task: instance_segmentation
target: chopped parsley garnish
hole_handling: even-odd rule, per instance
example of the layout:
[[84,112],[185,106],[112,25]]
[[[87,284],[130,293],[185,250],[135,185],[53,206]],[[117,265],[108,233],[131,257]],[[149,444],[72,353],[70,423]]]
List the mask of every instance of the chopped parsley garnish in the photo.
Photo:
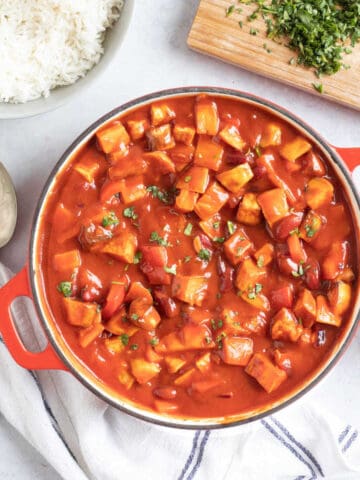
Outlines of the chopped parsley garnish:
[[298,228],[296,228],[292,230],[288,233],[291,235],[295,235],[295,234],[299,236],[300,234],[300,232]]
[[184,230],[184,234],[187,236],[190,236],[192,232],[193,226],[191,223],[188,223],[185,228]]
[[213,224],[213,228],[217,230],[217,228],[218,230],[220,226],[220,222],[214,222]]
[[140,263],[140,262],[142,258],[142,252],[139,251],[135,253],[133,263],[136,264]]
[[185,256],[184,259],[184,263],[188,263],[191,259],[193,257],[189,256]]
[[189,175],[190,176],[185,176],[184,181],[185,183],[189,183],[191,181],[192,177]]
[[222,328],[223,326],[223,321],[221,320],[219,320],[217,326],[218,328]]
[[134,351],[138,349],[138,347],[139,349],[138,344],[132,344],[130,347],[130,349]]
[[227,336],[226,335],[225,332],[223,332],[219,335],[218,335],[215,341],[216,341],[218,348],[219,349],[221,349],[223,345],[223,338]]
[[171,245],[166,241],[166,240],[159,236],[159,235],[156,231],[152,231],[154,232],[151,232],[150,239],[151,242],[155,242],[159,244],[158,245],[164,246],[166,247]]
[[158,187],[154,185],[147,187],[147,191],[150,192],[153,197],[158,199],[163,203],[169,205],[167,204],[172,204],[174,203],[175,193],[175,189],[171,189],[170,191],[164,191],[162,190]]
[[137,320],[139,319],[139,315],[135,313],[134,313],[131,315],[131,319],[136,321]]
[[303,261],[302,263],[300,262],[298,266],[298,267],[297,271],[293,271],[291,272],[294,277],[301,277],[305,272],[304,273]]
[[308,238],[312,238],[315,234],[317,230],[315,230],[312,226],[308,225],[305,226],[306,235]]
[[256,155],[259,157],[262,155],[262,151],[260,146],[258,145],[256,145],[255,148]]
[[159,343],[159,339],[157,337],[153,337],[150,341],[151,342],[149,342],[151,346],[155,346]]
[[225,241],[225,237],[216,237],[212,240],[215,242],[219,243],[223,243]]
[[121,335],[120,338],[121,341],[124,346],[127,346],[129,342],[129,335],[125,333]]
[[119,221],[115,213],[116,212],[111,211],[110,213],[103,218],[102,222],[102,226],[105,227],[111,226],[115,226],[119,224]]
[[235,229],[235,225],[232,221],[228,220],[230,221],[227,221],[227,228],[230,235],[232,235],[235,231],[236,227]]
[[262,291],[263,287],[263,285],[259,283],[255,283],[255,285],[254,287],[249,289],[247,296],[250,299],[255,299],[258,294]]
[[67,281],[66,281],[59,283],[57,287],[57,290],[65,296],[63,297],[70,297],[72,294],[72,283]]
[[257,260],[257,266],[260,268],[262,268],[264,265],[265,260],[263,255],[259,255],[259,256]]
[[212,340],[211,339],[209,336],[206,336],[205,339],[206,344],[210,344]]
[[139,217],[138,216],[135,212],[135,208],[136,207],[132,206],[124,209],[123,214],[125,217],[130,218],[134,220],[135,220]]
[[222,294],[219,292],[217,292],[216,297],[217,299],[221,299],[222,298]]
[[197,255],[200,259],[205,261],[209,261],[211,257],[211,251],[205,248],[201,248]]
[[164,267],[165,272],[173,275],[176,275],[177,271],[176,272],[177,267],[176,264],[172,265],[171,267],[165,266]]

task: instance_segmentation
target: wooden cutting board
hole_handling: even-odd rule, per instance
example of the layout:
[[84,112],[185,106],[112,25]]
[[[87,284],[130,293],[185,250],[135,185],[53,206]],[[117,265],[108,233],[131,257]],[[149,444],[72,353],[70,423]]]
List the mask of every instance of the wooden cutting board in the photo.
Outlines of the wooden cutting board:
[[[255,6],[241,4],[230,0],[201,0],[188,39],[189,47],[200,52],[223,60],[257,73],[283,82],[309,92],[360,110],[360,45],[358,44],[351,54],[344,56],[344,62],[352,67],[347,70],[343,70],[332,76],[324,76],[319,80],[311,70],[297,65],[290,65],[290,59],[295,57],[294,53],[285,46],[266,38],[266,27],[261,18],[251,22],[246,22],[246,17],[254,11]],[[241,8],[241,13],[234,12],[226,18],[225,14],[226,10],[232,3]],[[323,93],[319,94],[311,84],[323,83]],[[258,30],[255,36],[250,34],[250,28]],[[243,21],[243,28],[239,27],[239,21]]]

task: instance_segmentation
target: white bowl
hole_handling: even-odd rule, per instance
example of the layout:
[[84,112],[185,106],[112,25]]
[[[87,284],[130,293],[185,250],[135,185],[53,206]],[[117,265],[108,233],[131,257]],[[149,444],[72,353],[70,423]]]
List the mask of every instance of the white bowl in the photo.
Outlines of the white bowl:
[[116,55],[117,51],[123,40],[129,26],[135,3],[135,0],[124,0],[124,5],[119,19],[113,27],[107,31],[104,43],[104,53],[98,64],[93,67],[85,76],[77,81],[73,84],[57,88],[51,91],[50,96],[46,98],[41,98],[21,104],[0,103],[0,119],[17,119],[37,115],[57,108],[79,93],[80,90],[85,88],[104,72]]

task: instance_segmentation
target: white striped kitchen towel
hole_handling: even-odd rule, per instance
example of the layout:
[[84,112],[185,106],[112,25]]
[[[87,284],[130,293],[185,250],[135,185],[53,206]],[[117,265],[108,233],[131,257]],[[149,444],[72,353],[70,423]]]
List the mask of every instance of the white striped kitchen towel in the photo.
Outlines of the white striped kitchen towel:
[[[327,413],[323,406],[319,409],[307,402],[300,401],[278,413],[247,425],[223,430],[183,431],[150,425],[120,412],[97,398],[69,373],[57,371],[34,372],[23,369],[14,362],[5,345],[0,342],[0,413],[42,456],[64,480],[116,480],[120,479],[147,480],[210,480],[214,479],[275,480],[313,480],[318,479],[343,480],[360,479],[360,442],[357,427],[349,425]],[[24,304],[18,303],[14,314],[34,346],[38,343],[38,329],[33,327],[29,319],[30,315]],[[6,282],[11,276],[10,272],[0,265],[0,285]],[[0,479],[14,478],[7,475],[7,465],[0,465]]]

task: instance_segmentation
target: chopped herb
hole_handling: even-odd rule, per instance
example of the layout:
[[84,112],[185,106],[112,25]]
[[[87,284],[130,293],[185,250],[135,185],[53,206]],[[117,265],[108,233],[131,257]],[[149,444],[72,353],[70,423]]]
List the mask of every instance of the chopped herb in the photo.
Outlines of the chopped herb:
[[243,22],[241,21],[239,21],[238,24],[240,28],[243,28]]
[[150,192],[153,197],[158,199],[163,203],[168,205],[169,204],[173,204],[174,202],[175,194],[176,190],[174,189],[169,190],[171,191],[163,191],[158,187],[154,185],[147,187],[147,191]]
[[216,328],[216,323],[214,319],[212,319],[210,320],[211,326],[211,327],[214,331]]
[[185,256],[184,259],[184,263],[188,263],[191,259],[193,257],[189,256]]
[[177,267],[176,264],[172,265],[171,267],[165,266],[164,267],[165,272],[170,273],[168,274],[176,275],[177,272],[176,271]]
[[298,235],[299,237],[300,233],[300,232],[298,228],[296,228],[292,230],[288,233],[291,235]]
[[185,228],[184,230],[184,234],[187,236],[190,236],[192,232],[193,226],[191,223],[188,223]]
[[220,222],[214,222],[213,224],[213,228],[217,230],[217,228],[218,230],[220,226]]
[[264,262],[265,260],[263,255],[259,255],[258,259],[257,260],[257,265],[260,269],[261,268],[264,266]]
[[244,247],[238,247],[236,253],[236,257],[237,257],[241,256],[244,251]]
[[225,332],[222,332],[221,334],[217,336],[216,340],[215,340],[219,349],[221,349],[223,345],[223,339],[226,335]]
[[58,284],[57,289],[60,293],[62,293],[64,297],[70,297],[72,294],[72,283],[67,281],[65,281]]
[[210,337],[208,336],[206,336],[205,339],[206,344],[210,344],[212,341]]
[[296,59],[293,57],[289,60],[289,64],[292,65],[294,65],[296,63]]
[[132,206],[124,209],[123,214],[125,217],[130,218],[134,220],[135,220],[139,217],[138,216],[135,212],[135,208],[136,207]]
[[217,326],[218,328],[222,328],[223,326],[223,321],[221,320],[219,320]]
[[247,296],[249,299],[255,299],[258,294],[262,291],[263,287],[263,285],[259,283],[255,283],[254,287],[253,288],[249,287],[248,291]]
[[227,8],[225,12],[225,16],[228,17],[233,13],[235,9],[235,5],[233,4],[231,5]]
[[185,176],[184,181],[185,183],[189,183],[191,181],[192,177],[190,176]]
[[225,237],[216,237],[212,240],[215,242],[219,243],[223,243],[225,241]]
[[227,220],[227,228],[230,235],[232,235],[235,231],[236,228],[234,223],[233,222],[229,220],[228,222]]
[[255,299],[256,297],[256,295],[254,291],[250,291],[247,296],[248,296],[249,299]]
[[291,272],[294,277],[300,277],[305,274],[304,273],[303,263],[299,263],[297,270],[298,271],[293,271]]
[[142,258],[142,252],[139,251],[135,253],[133,263],[136,264],[140,263],[140,262]]
[[151,242],[155,242],[159,244],[158,245],[164,246],[166,247],[171,245],[166,241],[166,240],[159,236],[159,235],[156,231],[152,231],[154,232],[151,232],[150,239]]
[[138,345],[139,344],[132,344],[130,347],[130,349],[135,351],[136,350],[139,348]]
[[115,212],[111,211],[113,212],[109,212],[109,214],[104,217],[102,221],[102,226],[105,227],[111,226],[115,226],[119,224],[119,221],[115,213]]
[[129,264],[126,264],[124,267],[124,271],[128,271],[129,268]]
[[259,158],[262,154],[261,147],[258,145],[257,146],[256,144],[255,149],[256,154]]
[[150,343],[149,341],[150,345],[155,346],[159,343],[159,339],[157,337],[153,337],[150,341]]
[[323,93],[323,84],[321,83],[312,83],[312,85],[315,90],[321,94]]
[[305,226],[306,235],[308,238],[312,238],[315,235],[316,231],[312,226],[308,225]]
[[129,342],[129,335],[125,333],[121,335],[120,338],[121,341],[124,346],[127,346]]
[[252,21],[256,19],[258,16],[256,12],[253,12],[252,14],[247,17],[248,22],[249,21]]
[[139,319],[139,315],[135,313],[134,313],[131,315],[131,319],[136,321],[137,320]]
[[216,295],[217,300],[218,299],[221,299],[222,297],[222,295],[219,291]]
[[211,253],[210,250],[203,248],[201,248],[197,255],[200,259],[205,261],[209,261],[211,257]]
[[263,285],[259,283],[256,283],[255,286],[255,292],[256,294],[260,293],[263,287]]

